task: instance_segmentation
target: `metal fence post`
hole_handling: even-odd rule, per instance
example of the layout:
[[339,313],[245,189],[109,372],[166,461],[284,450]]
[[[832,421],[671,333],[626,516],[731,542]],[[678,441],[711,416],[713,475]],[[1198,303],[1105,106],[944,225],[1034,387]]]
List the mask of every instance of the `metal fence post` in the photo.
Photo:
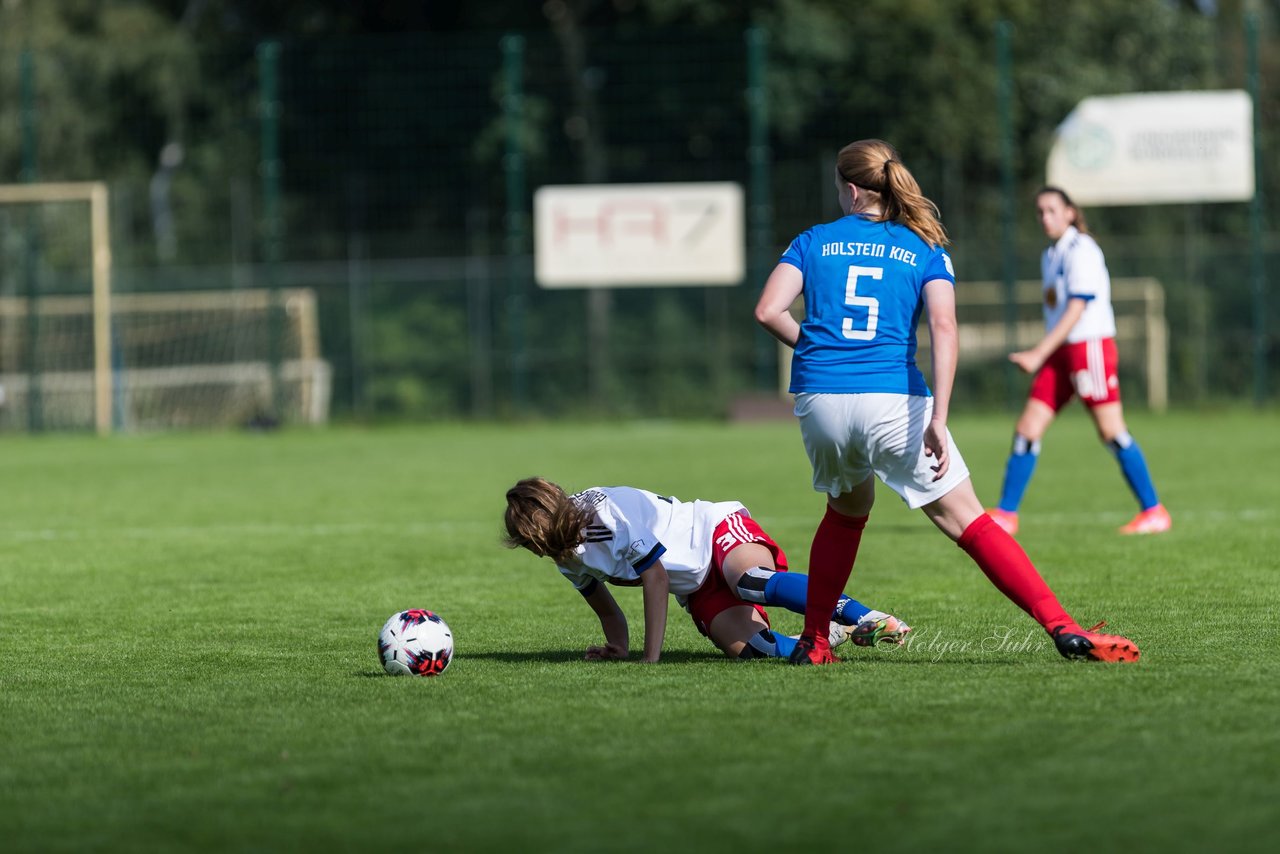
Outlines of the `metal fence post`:
[[[747,152],[749,172],[748,207],[749,242],[748,287],[757,289],[762,287],[767,273],[772,239],[773,213],[770,172],[771,154],[768,137],[768,100],[766,86],[768,40],[766,31],[752,27],[745,32],[747,47],[747,100],[749,131],[749,140]],[[755,333],[756,387],[761,390],[776,388],[777,379],[774,367],[776,344],[773,338],[757,327]]]
[[[999,20],[996,25],[997,69],[998,76],[997,93],[998,99],[1002,197],[1001,218],[1002,278],[1005,304],[1004,311],[1006,346],[1009,352],[1017,351],[1016,268],[1016,231],[1015,226],[1016,198],[1014,176],[1014,150],[1012,116],[1012,100],[1013,94],[1011,52],[1012,24],[1006,20]],[[1006,403],[1009,408],[1014,408],[1019,398],[1015,365],[1005,362]]]
[[505,156],[503,162],[506,181],[507,316],[511,350],[510,365],[511,404],[517,412],[525,410],[527,391],[527,357],[524,338],[527,294],[525,253],[527,248],[526,174],[522,141],[523,113],[524,36],[511,34],[501,40],[505,90],[502,103],[505,126]]
[[280,46],[279,42],[269,41],[259,45],[257,50],[260,78],[261,161],[260,168],[262,182],[265,270],[269,295],[268,318],[268,348],[270,365],[271,409],[270,416],[278,423],[283,420],[282,357],[283,318],[280,297],[279,267],[282,259],[283,226],[280,209],[280,194],[281,164],[279,152],[279,124],[281,108],[278,91]]
[[[40,226],[40,205],[35,205],[28,210],[24,258],[24,281],[27,311],[26,323],[28,383],[27,390],[27,419],[29,432],[38,433],[43,430],[43,407],[40,346],[40,248],[42,236]],[[19,57],[21,134],[22,163],[20,176],[23,183],[35,183],[38,178],[37,155],[37,110],[35,88],[35,61],[31,50],[23,50]]]
[[1261,117],[1259,107],[1260,87],[1258,51],[1258,24],[1256,12],[1249,12],[1245,17],[1245,30],[1247,53],[1247,87],[1252,101],[1253,119],[1253,148],[1255,189],[1250,208],[1250,274],[1253,309],[1253,394],[1255,406],[1264,406],[1268,396],[1267,358],[1268,342],[1265,259],[1263,252],[1264,186],[1261,173],[1262,161],[1260,129]]

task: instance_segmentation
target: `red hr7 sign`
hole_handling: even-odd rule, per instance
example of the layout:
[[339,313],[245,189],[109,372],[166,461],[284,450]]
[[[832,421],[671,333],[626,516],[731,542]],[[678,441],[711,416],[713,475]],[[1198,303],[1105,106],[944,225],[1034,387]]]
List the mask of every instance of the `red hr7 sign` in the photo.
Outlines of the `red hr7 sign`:
[[683,183],[679,184],[641,184],[545,186],[535,192],[535,278],[543,288],[617,286],[737,285],[744,276],[743,190],[735,183]]

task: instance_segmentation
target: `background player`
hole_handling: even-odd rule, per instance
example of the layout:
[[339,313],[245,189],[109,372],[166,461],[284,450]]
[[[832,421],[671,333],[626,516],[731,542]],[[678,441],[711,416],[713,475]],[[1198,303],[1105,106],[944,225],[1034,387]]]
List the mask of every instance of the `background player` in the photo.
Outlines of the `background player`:
[[1088,231],[1084,215],[1060,187],[1044,187],[1037,195],[1037,214],[1045,234],[1052,242],[1041,258],[1046,334],[1032,349],[1013,353],[1008,358],[1026,373],[1035,374],[1024,409],[1017,423],[998,506],[989,513],[1009,534],[1017,534],[1019,506],[1036,465],[1041,439],[1061,408],[1077,394],[1091,415],[1100,440],[1111,449],[1141,509],[1137,516],[1118,530],[1125,534],[1161,533],[1171,528],[1171,517],[1158,499],[1143,453],[1126,428],[1120,401],[1115,321],[1110,296],[1110,278],[1102,251]]
[[[948,240],[933,206],[891,146],[881,140],[863,140],[846,146],[837,154],[837,189],[844,216],[835,222],[813,227],[794,240],[767,281],[755,312],[758,322],[783,343],[795,348],[791,382],[805,447],[812,465],[814,489],[828,494],[828,509],[816,532],[811,550],[809,595],[804,630],[790,660],[821,665],[834,661],[826,636],[826,618],[850,575],[874,496],[873,473],[962,547],[1000,590],[1046,628],[1064,657],[1116,661],[1137,661],[1139,649],[1125,637],[1086,633],[1066,612],[1019,545],[983,511],[946,425],[958,350],[952,263],[943,246]],[[934,398],[915,362],[917,321],[926,305],[932,345]],[[790,313],[790,305],[803,293],[806,318],[799,325]]]
[[[669,591],[687,608],[697,628],[731,658],[789,657],[796,640],[771,632],[764,604],[777,604],[805,614],[808,579],[804,575],[788,572],[785,553],[738,502],[683,501],[630,487],[595,487],[571,496],[556,484],[538,477],[521,480],[506,492],[506,545],[551,558],[599,616],[606,644],[587,648],[588,660],[627,658],[630,640],[625,616],[603,582],[643,588],[645,624],[644,662],[657,662],[663,645]],[[837,644],[847,639],[865,647],[880,642],[901,643],[911,628],[893,616],[869,609],[847,596],[834,597],[823,632],[824,641]]]

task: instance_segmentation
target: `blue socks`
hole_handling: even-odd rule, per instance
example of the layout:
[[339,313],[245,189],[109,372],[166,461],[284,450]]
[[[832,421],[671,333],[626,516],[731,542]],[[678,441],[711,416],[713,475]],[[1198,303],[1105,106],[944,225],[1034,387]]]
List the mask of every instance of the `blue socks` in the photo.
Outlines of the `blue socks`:
[[834,620],[848,626],[857,625],[859,620],[871,610],[860,602],[842,593],[836,604]]
[[778,656],[785,659],[790,657],[792,651],[796,644],[796,639],[776,632],[773,632]]
[[[1017,511],[1035,468],[1040,450],[1040,442],[1029,442],[1025,437],[1015,434],[1012,451],[1008,460],[1000,499],[998,505],[999,509],[1009,512]],[[1117,459],[1124,477],[1143,510],[1156,506],[1159,502],[1143,455],[1138,445],[1127,432],[1119,435],[1108,444]]]
[[808,580],[807,576],[788,572],[775,572],[768,580],[764,589],[764,599],[766,605],[780,605],[793,612],[804,613],[807,598]]
[[[802,574],[786,572],[775,572],[768,580],[764,588],[764,605],[779,605],[793,612],[802,614],[805,612],[808,586],[808,577]],[[871,609],[842,593],[838,600],[832,619],[847,625],[853,625]]]
[[1007,463],[1001,496],[997,507],[1007,512],[1016,513],[1021,502],[1036,465],[1040,451],[1040,442],[1031,442],[1019,434],[1015,434],[1011,453]]
[[1150,509],[1159,503],[1144,457],[1138,445],[1127,432],[1119,435],[1108,444],[1114,453],[1123,474],[1130,488],[1144,510]]

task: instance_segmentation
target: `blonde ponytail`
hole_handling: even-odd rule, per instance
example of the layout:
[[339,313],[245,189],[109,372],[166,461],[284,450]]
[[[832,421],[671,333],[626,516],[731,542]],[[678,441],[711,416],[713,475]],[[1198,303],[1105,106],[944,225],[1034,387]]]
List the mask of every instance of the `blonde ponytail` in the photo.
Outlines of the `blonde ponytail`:
[[856,185],[868,196],[868,203],[878,202],[882,212],[876,221],[892,221],[907,227],[923,240],[934,247],[948,245],[949,239],[941,222],[938,208],[923,192],[892,146],[882,140],[870,139],[851,143],[839,151],[837,159],[837,171],[843,181]]

